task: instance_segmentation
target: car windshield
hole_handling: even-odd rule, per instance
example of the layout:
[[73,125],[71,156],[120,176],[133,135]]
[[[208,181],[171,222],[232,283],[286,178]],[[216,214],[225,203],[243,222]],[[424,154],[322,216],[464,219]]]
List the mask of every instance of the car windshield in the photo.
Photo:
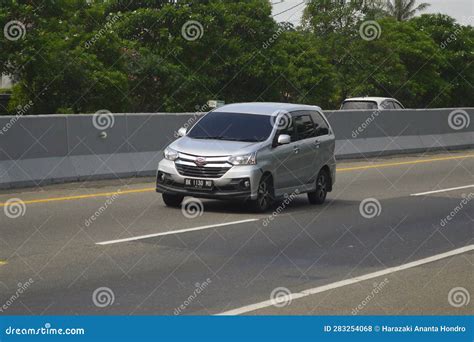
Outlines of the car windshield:
[[272,131],[272,125],[270,116],[264,115],[236,113],[218,112],[210,112],[201,119],[191,130],[187,136],[196,139],[213,139],[234,141],[257,142],[264,141],[268,138]]
[[345,101],[343,104],[341,109],[377,109],[377,103],[373,101]]

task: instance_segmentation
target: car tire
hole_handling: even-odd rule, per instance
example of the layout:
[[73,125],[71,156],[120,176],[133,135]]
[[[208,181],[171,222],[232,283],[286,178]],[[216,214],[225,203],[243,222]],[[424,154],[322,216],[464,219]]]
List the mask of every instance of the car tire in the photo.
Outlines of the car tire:
[[181,204],[185,196],[177,194],[163,193],[162,196],[163,200],[166,205],[166,206],[173,207],[180,207]]
[[271,175],[264,175],[260,180],[257,192],[257,199],[249,201],[251,207],[253,211],[259,213],[264,212],[270,208],[274,201],[273,184],[271,180]]
[[324,169],[322,169],[319,173],[316,180],[316,187],[315,191],[311,192],[308,192],[307,197],[308,195],[308,199],[311,204],[323,204],[326,198],[328,191],[330,179],[328,172]]

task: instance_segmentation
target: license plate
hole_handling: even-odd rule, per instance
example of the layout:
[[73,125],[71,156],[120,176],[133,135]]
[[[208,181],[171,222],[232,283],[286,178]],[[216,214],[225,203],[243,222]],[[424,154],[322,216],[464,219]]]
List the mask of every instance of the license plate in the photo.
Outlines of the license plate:
[[212,180],[194,179],[185,179],[185,183],[184,184],[186,188],[196,189],[201,190],[212,190],[213,186],[213,182]]

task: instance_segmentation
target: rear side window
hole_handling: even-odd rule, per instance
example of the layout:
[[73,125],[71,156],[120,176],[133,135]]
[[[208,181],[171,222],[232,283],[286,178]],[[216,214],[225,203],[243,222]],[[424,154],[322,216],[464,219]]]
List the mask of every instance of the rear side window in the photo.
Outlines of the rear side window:
[[301,140],[311,138],[316,136],[315,126],[312,120],[310,115],[306,114],[304,115],[300,115],[293,118],[294,125],[297,133],[298,140]]
[[341,109],[359,109],[363,110],[372,109],[377,109],[377,103],[373,101],[345,101],[342,106]]
[[395,109],[393,101],[384,101],[381,105],[382,108],[385,109]]
[[394,108],[397,109],[403,109],[403,107],[397,102],[393,101]]
[[327,123],[319,112],[313,111],[315,112],[311,112],[311,116],[313,119],[315,128],[316,136],[319,136],[329,134],[329,128]]

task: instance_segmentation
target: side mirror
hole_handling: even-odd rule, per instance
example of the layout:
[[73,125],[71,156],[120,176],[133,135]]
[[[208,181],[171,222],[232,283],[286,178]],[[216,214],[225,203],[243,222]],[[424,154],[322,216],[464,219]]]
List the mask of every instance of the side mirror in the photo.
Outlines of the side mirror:
[[317,135],[318,136],[326,135],[329,134],[329,129],[325,127],[321,127],[316,129]]
[[278,143],[280,145],[289,144],[291,141],[291,136],[286,134],[282,134],[278,136],[277,144]]
[[180,137],[184,137],[187,133],[187,129],[185,127],[181,127],[178,131],[178,136]]

